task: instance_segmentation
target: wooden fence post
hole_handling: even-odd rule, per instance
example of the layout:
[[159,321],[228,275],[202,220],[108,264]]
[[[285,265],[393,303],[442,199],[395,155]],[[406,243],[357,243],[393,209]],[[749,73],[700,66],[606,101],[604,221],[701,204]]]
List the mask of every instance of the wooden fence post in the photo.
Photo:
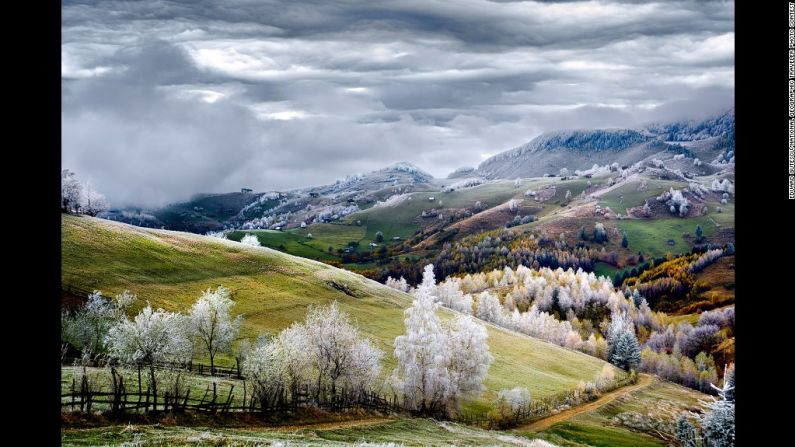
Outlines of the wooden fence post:
[[71,401],[70,410],[74,412],[75,400],[75,380],[73,376],[72,380],[71,389]]

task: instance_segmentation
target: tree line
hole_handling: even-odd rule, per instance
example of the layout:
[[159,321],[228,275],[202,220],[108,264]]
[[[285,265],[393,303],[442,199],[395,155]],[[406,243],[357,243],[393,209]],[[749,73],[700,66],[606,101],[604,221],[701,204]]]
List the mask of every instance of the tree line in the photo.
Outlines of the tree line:
[[[581,271],[543,268],[535,271],[520,265],[516,270],[508,268],[448,278],[437,285],[429,284],[423,286],[433,291],[435,300],[444,306],[515,331],[602,358],[624,369],[647,371],[669,380],[706,392],[713,392],[711,384],[719,381],[719,368],[715,360],[722,342],[733,336],[734,308],[702,313],[696,326],[686,323],[674,325],[665,313],[653,311],[639,289],[615,289],[609,279]],[[404,278],[396,279],[389,277],[387,286],[415,294]],[[696,266],[704,256],[711,258],[714,254],[708,251],[690,260]]]
[[[300,399],[316,405],[369,402],[374,394],[389,390],[402,397],[402,408],[415,414],[448,417],[465,399],[476,398],[483,390],[483,382],[493,358],[489,352],[486,329],[470,317],[462,315],[445,324],[436,314],[437,306],[427,288],[419,288],[411,307],[405,311],[405,333],[394,340],[394,350],[397,366],[391,375],[385,378],[382,369],[383,352],[360,332],[359,328],[335,301],[327,305],[310,307],[303,321],[296,322],[276,334],[261,334],[253,343],[244,338],[233,351],[243,320],[242,315],[231,315],[235,304],[228,289],[220,286],[214,290],[208,288],[185,313],[154,309],[148,302],[136,315],[128,316],[137,301],[136,296],[126,291],[109,300],[96,291],[89,295],[87,302],[76,311],[62,313],[62,354],[71,349],[82,353],[78,362],[80,379],[89,388],[87,365],[100,357],[105,359],[115,379],[117,371],[132,373],[138,369],[139,383],[145,383],[154,396],[153,409],[157,409],[157,398],[164,390],[173,397],[185,392],[183,376],[190,361],[197,356],[209,357],[211,372],[215,369],[216,356],[221,353],[233,354],[241,366],[246,383],[250,385],[252,405],[264,413],[272,412]],[[141,368],[147,373],[140,378]]]

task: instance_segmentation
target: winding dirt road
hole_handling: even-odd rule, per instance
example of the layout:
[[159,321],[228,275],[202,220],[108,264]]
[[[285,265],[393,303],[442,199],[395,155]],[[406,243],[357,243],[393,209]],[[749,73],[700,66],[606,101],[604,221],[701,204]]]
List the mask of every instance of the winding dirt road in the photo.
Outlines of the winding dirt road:
[[516,428],[517,431],[529,431],[536,432],[545,430],[557,423],[565,421],[575,416],[583,413],[592,411],[609,403],[621,396],[629,394],[649,386],[653,381],[653,377],[646,374],[641,374],[638,383],[633,385],[624,387],[607,393],[603,395],[596,400],[583,405],[566,410],[559,413]]

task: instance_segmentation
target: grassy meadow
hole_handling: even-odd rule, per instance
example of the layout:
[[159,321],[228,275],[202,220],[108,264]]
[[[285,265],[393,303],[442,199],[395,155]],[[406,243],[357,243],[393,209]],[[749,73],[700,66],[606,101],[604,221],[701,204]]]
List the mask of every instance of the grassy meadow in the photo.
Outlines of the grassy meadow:
[[[384,374],[388,374],[396,364],[392,355],[394,338],[403,332],[403,310],[410,305],[410,296],[350,272],[269,249],[245,246],[235,242],[176,232],[146,229],[93,218],[64,215],[62,219],[62,279],[64,287],[82,291],[99,290],[109,296],[127,289],[139,296],[138,308],[148,303],[172,311],[186,311],[205,289],[222,285],[230,289],[236,304],[233,312],[245,315],[240,337],[253,338],[265,331],[274,333],[303,318],[309,305],[322,305],[337,299],[342,310],[350,314],[367,336],[385,353]],[[490,350],[495,357],[485,383],[487,390],[478,402],[470,404],[472,410],[485,410],[499,389],[527,386],[534,398],[540,398],[573,388],[581,380],[592,380],[606,363],[599,359],[533,338],[488,325]],[[440,315],[449,319],[454,313],[442,308]],[[219,358],[219,364],[231,364],[231,358]]]

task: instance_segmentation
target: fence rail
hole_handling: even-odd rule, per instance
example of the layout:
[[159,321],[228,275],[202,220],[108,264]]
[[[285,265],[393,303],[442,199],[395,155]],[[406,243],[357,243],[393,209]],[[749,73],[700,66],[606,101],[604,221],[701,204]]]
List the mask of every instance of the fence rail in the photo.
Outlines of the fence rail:
[[209,383],[204,389],[195,390],[178,381],[163,392],[156,392],[149,387],[143,390],[127,391],[123,377],[111,368],[112,382],[109,391],[104,391],[85,376],[78,381],[73,378],[69,392],[61,393],[61,407],[68,410],[89,413],[99,405],[106,411],[117,414],[134,411],[154,412],[161,411],[183,412],[190,411],[217,413],[243,412],[260,413],[274,413],[291,411],[309,407],[338,411],[357,409],[377,410],[386,413],[398,413],[403,411],[402,404],[396,395],[389,396],[363,390],[341,390],[332,394],[326,389],[322,389],[318,392],[311,392],[308,387],[290,392],[282,390],[272,395],[266,400],[254,395],[244,382],[237,389],[242,388],[242,404],[236,398],[241,392],[235,393],[236,385],[232,384],[226,392],[219,392],[216,382]]
[[[89,413],[95,408],[115,414],[131,412],[204,412],[216,414],[242,413],[276,414],[310,407],[336,411],[345,411],[355,409],[367,409],[389,414],[410,414],[396,394],[385,395],[365,390],[332,390],[325,388],[310,390],[308,386],[295,390],[279,389],[270,393],[253,393],[246,381],[230,384],[228,390],[219,391],[217,382],[213,382],[202,388],[192,388],[183,380],[179,378],[157,393],[149,387],[142,389],[139,382],[135,391],[127,391],[123,376],[112,366],[110,390],[104,390],[85,375],[78,380],[73,378],[69,392],[61,394],[61,407],[66,410]],[[575,406],[597,398],[599,393],[570,390],[540,399],[533,399],[525,406],[500,415],[471,413],[460,411],[449,417],[455,422],[489,428],[508,428],[543,418],[569,406]],[[604,392],[629,384],[634,376],[622,375],[600,389]]]
[[[155,363],[155,368],[165,370],[181,370],[189,372],[196,375],[218,377],[223,377],[244,380],[245,376],[242,373],[242,368],[236,366],[232,367],[216,366],[212,367],[208,364],[199,363],[190,361],[185,363],[171,362],[159,362]],[[73,364],[83,366],[101,368],[110,366],[106,358],[99,358],[86,360],[76,357],[69,357],[65,356],[62,362],[63,365]]]

